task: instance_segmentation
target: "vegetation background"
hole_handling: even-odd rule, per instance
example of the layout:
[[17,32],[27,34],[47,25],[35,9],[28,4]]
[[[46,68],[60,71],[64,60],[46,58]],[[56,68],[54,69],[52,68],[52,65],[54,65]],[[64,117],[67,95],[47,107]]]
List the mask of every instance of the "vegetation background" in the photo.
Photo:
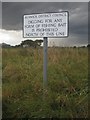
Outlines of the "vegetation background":
[[2,51],[2,57],[3,61],[2,66],[2,80],[3,84],[2,88],[3,108],[3,118],[87,118],[88,116],[88,49],[87,47],[81,48],[62,48],[56,47],[48,48],[48,85],[47,90],[44,91],[44,97],[43,94],[43,49],[39,47],[40,48],[3,48]]

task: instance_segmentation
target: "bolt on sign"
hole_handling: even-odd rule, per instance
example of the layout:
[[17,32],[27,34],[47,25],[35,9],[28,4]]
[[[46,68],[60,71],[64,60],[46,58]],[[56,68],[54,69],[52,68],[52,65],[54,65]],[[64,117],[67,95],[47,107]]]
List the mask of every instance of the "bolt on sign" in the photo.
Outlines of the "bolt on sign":
[[51,38],[56,37],[67,37],[68,35],[68,20],[69,22],[68,18],[69,20],[68,15],[69,17],[68,12],[64,11],[66,12],[52,13],[37,14],[27,15],[22,16],[24,17],[23,26],[23,36],[24,38],[37,37],[53,37]]

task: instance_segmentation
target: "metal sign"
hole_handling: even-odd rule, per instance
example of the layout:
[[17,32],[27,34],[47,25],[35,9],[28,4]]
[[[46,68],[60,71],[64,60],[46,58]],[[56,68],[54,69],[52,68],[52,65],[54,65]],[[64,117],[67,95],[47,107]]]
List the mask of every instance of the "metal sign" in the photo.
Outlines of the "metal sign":
[[41,14],[25,15],[23,16],[24,18],[23,34],[25,36],[22,36],[26,38],[35,37],[53,37],[51,38],[56,37],[67,37],[68,35],[68,12],[60,12],[58,13],[49,13]]

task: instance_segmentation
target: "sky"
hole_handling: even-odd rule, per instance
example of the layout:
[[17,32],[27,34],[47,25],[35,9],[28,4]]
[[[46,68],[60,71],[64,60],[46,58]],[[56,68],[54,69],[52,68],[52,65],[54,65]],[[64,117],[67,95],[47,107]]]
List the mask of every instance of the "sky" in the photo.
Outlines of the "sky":
[[[49,12],[53,12],[68,11],[69,13],[69,37],[65,38],[48,38],[49,43],[47,44],[52,45],[54,45],[53,44],[57,46],[78,46],[87,45],[88,43],[88,3],[86,2],[2,2],[2,30],[0,26],[0,43],[3,42],[8,43],[6,44],[16,45],[22,43],[20,42],[26,39],[24,37],[23,39],[22,26],[23,26],[22,22],[22,18],[24,14],[42,13]],[[34,40],[37,38],[31,38],[30,39]]]

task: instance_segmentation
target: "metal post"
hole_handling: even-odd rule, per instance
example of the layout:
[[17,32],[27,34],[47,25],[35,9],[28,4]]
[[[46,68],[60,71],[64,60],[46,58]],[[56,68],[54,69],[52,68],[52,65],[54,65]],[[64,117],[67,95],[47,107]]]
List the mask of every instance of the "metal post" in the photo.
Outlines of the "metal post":
[[44,40],[43,51],[43,86],[45,90],[47,86],[47,55],[48,43],[47,37],[44,37],[43,40]]

